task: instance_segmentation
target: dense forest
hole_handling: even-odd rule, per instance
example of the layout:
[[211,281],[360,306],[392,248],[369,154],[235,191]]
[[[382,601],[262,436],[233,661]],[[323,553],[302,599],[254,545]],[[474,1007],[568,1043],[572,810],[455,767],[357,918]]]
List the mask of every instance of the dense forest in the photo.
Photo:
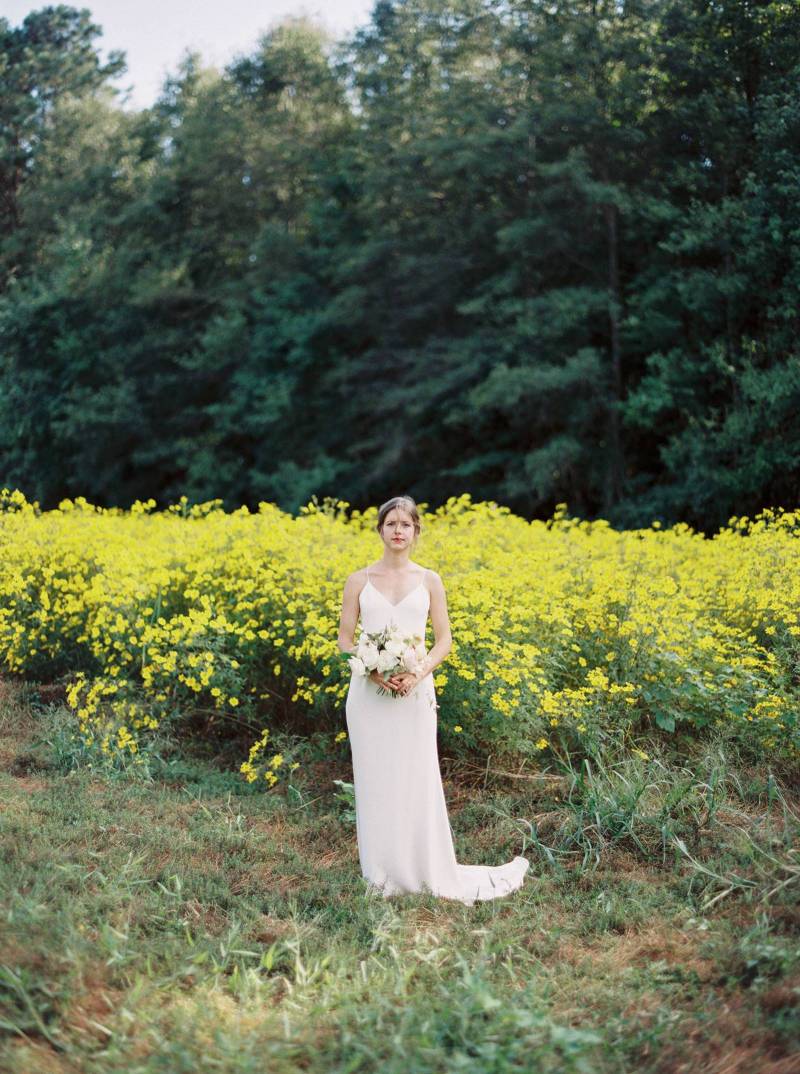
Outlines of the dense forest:
[[270,500],[287,510],[328,494],[360,507],[404,491],[432,505],[463,492],[501,502],[527,517],[545,517],[562,501],[572,513],[628,525],[681,520],[707,530],[764,506],[798,506],[800,486],[800,3],[781,0],[380,0],[362,30],[338,43],[306,19],[280,23],[220,72],[189,51],[151,108],[129,111],[119,104],[124,53],[101,56],[90,10],[61,6],[33,10],[17,27],[0,18],[0,481],[49,507],[77,494],[104,505],[221,498],[228,508]]

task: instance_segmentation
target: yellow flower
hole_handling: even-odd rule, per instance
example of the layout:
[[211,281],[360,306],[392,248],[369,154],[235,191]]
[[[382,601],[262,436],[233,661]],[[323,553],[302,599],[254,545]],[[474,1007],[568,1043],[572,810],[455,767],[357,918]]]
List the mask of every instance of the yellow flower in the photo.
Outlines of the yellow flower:
[[453,728],[454,732],[457,733],[461,733],[463,730],[462,726],[457,724]]
[[[607,521],[572,518],[562,503],[548,520],[525,521],[496,503],[475,503],[466,495],[454,496],[429,516],[430,551],[447,577],[454,642],[448,662],[433,675],[447,713],[462,708],[500,752],[514,741],[517,721],[540,716],[556,739],[563,725],[617,732],[622,699],[630,715],[650,683],[659,685],[666,710],[679,710],[690,690],[696,722],[687,714],[686,731],[731,723],[760,736],[760,749],[793,750],[792,646],[800,635],[800,558],[795,555],[800,511],[764,510],[753,518],[735,516],[709,541],[684,524],[615,531]],[[61,659],[67,642],[98,672],[74,676],[66,694],[78,741],[106,754],[142,754],[145,736],[173,711],[190,710],[206,692],[218,709],[251,708],[274,697],[263,681],[264,668],[291,685],[286,694],[310,721],[347,697],[335,639],[342,579],[371,554],[377,510],[354,511],[340,500],[309,507],[294,517],[267,502],[226,515],[217,501],[189,508],[187,497],[163,512],[150,499],[128,510],[95,508],[80,496],[44,513],[17,490],[0,490],[0,526],[6,538],[0,564],[0,671],[19,676]],[[237,687],[244,697],[228,700],[220,671],[253,667]],[[624,683],[611,682],[611,664],[630,661]],[[33,615],[20,615],[20,578]],[[265,742],[251,756],[261,779]],[[219,547],[226,548],[226,571],[219,572]],[[98,570],[85,573],[87,558]]]

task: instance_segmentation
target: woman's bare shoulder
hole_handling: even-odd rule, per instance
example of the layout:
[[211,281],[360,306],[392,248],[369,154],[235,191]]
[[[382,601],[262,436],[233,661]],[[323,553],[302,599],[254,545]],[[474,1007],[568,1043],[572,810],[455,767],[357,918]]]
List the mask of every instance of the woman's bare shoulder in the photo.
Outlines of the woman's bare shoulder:
[[365,584],[368,578],[366,566],[351,572],[347,577],[345,583],[345,588],[352,588],[359,587],[359,588]]
[[440,574],[431,568],[424,568],[424,579],[429,589],[443,589],[443,583]]

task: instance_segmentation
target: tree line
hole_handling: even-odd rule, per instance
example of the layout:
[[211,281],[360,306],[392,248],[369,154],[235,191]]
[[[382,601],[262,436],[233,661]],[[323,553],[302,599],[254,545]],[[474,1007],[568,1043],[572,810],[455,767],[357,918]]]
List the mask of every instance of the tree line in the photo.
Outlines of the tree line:
[[800,4],[766,0],[378,0],[365,27],[339,42],[308,20],[283,21],[220,72],[189,51],[151,108],[129,111],[118,104],[125,54],[100,55],[90,11],[60,5],[31,12],[18,27],[0,18],[0,479],[50,507],[66,496],[84,495],[97,504],[222,498],[227,508],[268,500],[292,511],[317,494],[364,506],[401,491],[434,505],[464,491],[537,518],[565,501],[573,513],[626,525],[679,520],[712,530],[733,515],[800,503]]

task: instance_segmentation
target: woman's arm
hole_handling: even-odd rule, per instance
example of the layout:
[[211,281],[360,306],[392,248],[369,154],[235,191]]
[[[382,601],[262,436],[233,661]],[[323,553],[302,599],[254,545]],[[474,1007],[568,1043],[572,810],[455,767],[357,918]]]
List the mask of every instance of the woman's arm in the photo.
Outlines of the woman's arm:
[[345,582],[338,637],[338,646],[341,652],[354,653],[357,647],[354,643],[354,636],[359,614],[358,597],[362,587],[361,570],[350,575]]
[[447,606],[446,592],[441,578],[437,572],[429,570],[430,583],[430,615],[434,634],[435,642],[423,661],[423,667],[416,677],[421,678],[430,673],[441,663],[445,660],[452,647],[452,637]]

